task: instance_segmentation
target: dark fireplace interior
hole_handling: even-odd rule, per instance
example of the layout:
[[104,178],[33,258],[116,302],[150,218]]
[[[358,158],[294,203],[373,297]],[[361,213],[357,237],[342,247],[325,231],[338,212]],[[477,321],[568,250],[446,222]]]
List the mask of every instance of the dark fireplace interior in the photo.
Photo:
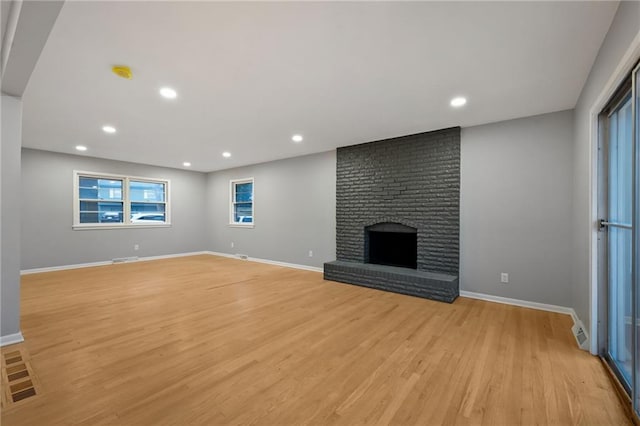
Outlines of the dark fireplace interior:
[[365,228],[365,258],[367,263],[410,268],[417,269],[417,230],[411,227],[395,223],[380,223]]

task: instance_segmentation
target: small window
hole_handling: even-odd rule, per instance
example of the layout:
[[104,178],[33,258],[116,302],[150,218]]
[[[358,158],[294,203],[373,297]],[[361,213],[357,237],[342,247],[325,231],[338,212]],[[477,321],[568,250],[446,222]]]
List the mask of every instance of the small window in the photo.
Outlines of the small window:
[[254,223],[254,181],[252,177],[247,179],[235,180],[230,181],[231,202],[230,207],[230,225],[247,226],[251,227]]
[[74,228],[81,229],[89,229],[149,225],[168,225],[168,180],[163,180],[115,175],[105,175],[88,172],[82,172],[74,171]]

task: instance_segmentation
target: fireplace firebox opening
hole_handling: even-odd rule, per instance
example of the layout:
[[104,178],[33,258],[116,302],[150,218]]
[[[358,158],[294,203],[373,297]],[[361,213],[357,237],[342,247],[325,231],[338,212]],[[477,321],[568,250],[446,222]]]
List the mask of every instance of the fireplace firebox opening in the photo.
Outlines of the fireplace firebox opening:
[[385,222],[365,227],[365,262],[368,263],[417,269],[417,229],[412,227],[397,223]]

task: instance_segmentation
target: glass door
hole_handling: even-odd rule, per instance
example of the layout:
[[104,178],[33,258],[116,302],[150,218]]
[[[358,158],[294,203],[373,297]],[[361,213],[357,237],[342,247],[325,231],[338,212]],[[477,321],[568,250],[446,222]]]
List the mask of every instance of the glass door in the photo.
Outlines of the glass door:
[[600,116],[601,131],[599,147],[599,200],[600,232],[598,236],[598,268],[602,291],[599,303],[599,329],[602,333],[599,343],[603,356],[629,394],[636,414],[640,412],[640,274],[638,267],[640,260],[640,89],[639,83],[640,65],[639,63],[610,101]]
[[600,188],[599,195],[600,232],[599,237],[599,265],[601,286],[600,311],[599,317],[603,334],[600,343],[601,353],[629,394],[636,413],[640,413],[640,275],[639,267],[640,261],[640,98],[639,93],[640,63],[612,98],[601,114],[601,131],[599,149]]
[[607,344],[605,356],[629,393],[633,382],[635,342],[633,330],[634,290],[632,285],[633,197],[633,164],[632,103],[631,90],[626,90],[611,107],[606,118],[606,131],[607,143],[605,147],[607,176],[606,219],[601,221],[602,228],[606,231],[608,322]]

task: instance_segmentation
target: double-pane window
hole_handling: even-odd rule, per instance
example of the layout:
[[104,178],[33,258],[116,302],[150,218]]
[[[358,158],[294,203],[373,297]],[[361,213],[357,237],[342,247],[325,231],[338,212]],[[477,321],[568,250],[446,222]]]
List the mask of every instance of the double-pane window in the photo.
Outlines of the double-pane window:
[[75,171],[74,176],[75,191],[74,196],[74,228],[91,228],[148,225],[165,225],[169,224],[168,193],[168,181],[164,180],[116,175],[105,175],[93,173]]

